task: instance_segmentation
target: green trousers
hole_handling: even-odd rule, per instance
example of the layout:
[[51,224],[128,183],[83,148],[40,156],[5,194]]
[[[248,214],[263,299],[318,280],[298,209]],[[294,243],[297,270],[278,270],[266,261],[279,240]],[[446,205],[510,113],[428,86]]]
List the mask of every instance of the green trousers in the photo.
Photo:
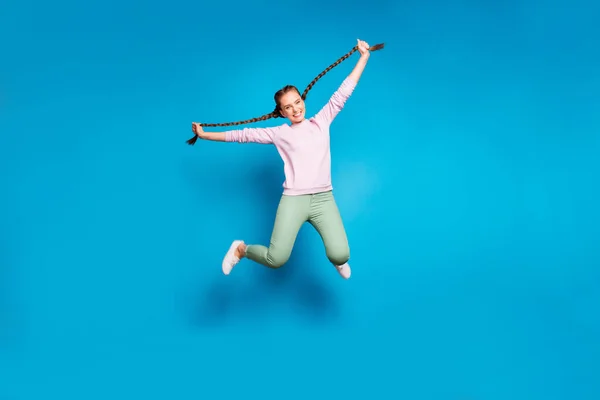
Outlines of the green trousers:
[[323,240],[327,257],[333,265],[342,265],[348,261],[350,256],[347,237],[339,211],[333,195],[332,191],[313,194],[294,196],[282,195],[277,211],[269,247],[258,245],[247,245],[246,252],[247,258],[270,268],[278,268],[285,264],[290,256],[300,228],[305,222],[309,222],[317,231]]

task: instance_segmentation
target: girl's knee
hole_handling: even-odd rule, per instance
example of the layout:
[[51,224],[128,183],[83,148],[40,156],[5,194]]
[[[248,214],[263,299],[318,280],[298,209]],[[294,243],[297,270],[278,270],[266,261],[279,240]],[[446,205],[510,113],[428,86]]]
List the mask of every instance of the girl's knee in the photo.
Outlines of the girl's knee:
[[289,260],[291,253],[290,251],[269,251],[267,258],[268,266],[272,268],[279,268],[283,266]]
[[350,255],[349,247],[346,245],[338,245],[328,249],[327,254],[329,261],[335,265],[342,265],[349,261]]

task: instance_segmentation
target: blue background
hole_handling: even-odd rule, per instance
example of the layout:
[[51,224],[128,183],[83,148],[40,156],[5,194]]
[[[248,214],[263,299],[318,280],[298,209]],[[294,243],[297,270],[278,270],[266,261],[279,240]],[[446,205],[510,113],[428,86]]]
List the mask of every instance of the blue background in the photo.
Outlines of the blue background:
[[[0,166],[2,173],[0,216],[0,399],[238,398],[256,394],[262,399],[357,398],[582,400],[600,398],[600,296],[599,203],[600,99],[599,6],[590,1],[416,2],[228,2],[221,5],[177,0],[155,4],[139,1],[51,2],[9,0],[1,6]],[[191,122],[229,122],[260,116],[273,110],[273,93],[288,82],[303,89],[312,79],[356,44],[356,37],[387,48],[373,53],[359,86],[332,126],[333,181],[351,244],[353,277],[345,282],[328,263],[318,235],[308,226],[302,229],[290,263],[276,272],[244,260],[228,278],[221,274],[220,261],[233,239],[267,244],[283,180],[282,164],[273,146],[202,142],[187,147]],[[307,98],[308,115],[317,112],[357,61],[357,53],[319,81]],[[273,119],[253,126],[282,123]]]

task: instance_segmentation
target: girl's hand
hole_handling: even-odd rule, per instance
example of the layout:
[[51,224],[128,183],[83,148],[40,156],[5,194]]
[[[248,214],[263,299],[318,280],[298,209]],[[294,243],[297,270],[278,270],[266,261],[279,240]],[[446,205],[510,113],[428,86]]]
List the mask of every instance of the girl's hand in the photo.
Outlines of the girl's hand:
[[361,56],[362,57],[367,58],[371,55],[370,54],[369,48],[370,48],[369,44],[364,41],[357,39],[358,45],[358,50]]
[[204,136],[204,132],[201,125],[197,123],[193,122],[192,125],[192,130],[198,137],[203,138]]

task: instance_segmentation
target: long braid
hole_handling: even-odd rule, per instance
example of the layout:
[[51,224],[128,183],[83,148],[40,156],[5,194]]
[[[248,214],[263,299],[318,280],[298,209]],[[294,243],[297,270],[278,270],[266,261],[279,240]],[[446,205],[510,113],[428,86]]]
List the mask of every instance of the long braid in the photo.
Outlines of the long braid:
[[[200,126],[212,127],[231,126],[243,125],[266,120],[281,117],[277,106],[275,110],[268,114],[263,115],[263,116],[242,121],[223,123],[199,123]],[[301,96],[304,101],[308,93],[319,79],[321,79],[325,74],[345,60],[349,58],[354,52],[358,51],[358,46],[354,46],[351,50],[328,67],[315,78],[306,88]],[[369,51],[376,51],[384,48],[384,44],[382,43],[370,47]],[[194,145],[199,136],[195,135],[186,142],[190,145]]]
[[[322,78],[325,74],[345,60],[351,56],[355,52],[358,50],[358,46],[355,46],[354,48],[335,62],[328,67],[315,78],[307,87],[302,95],[302,99],[305,100],[308,93],[312,88],[317,81]],[[382,49],[384,46],[383,42],[382,44],[378,44],[370,47],[369,50],[374,51]]]

